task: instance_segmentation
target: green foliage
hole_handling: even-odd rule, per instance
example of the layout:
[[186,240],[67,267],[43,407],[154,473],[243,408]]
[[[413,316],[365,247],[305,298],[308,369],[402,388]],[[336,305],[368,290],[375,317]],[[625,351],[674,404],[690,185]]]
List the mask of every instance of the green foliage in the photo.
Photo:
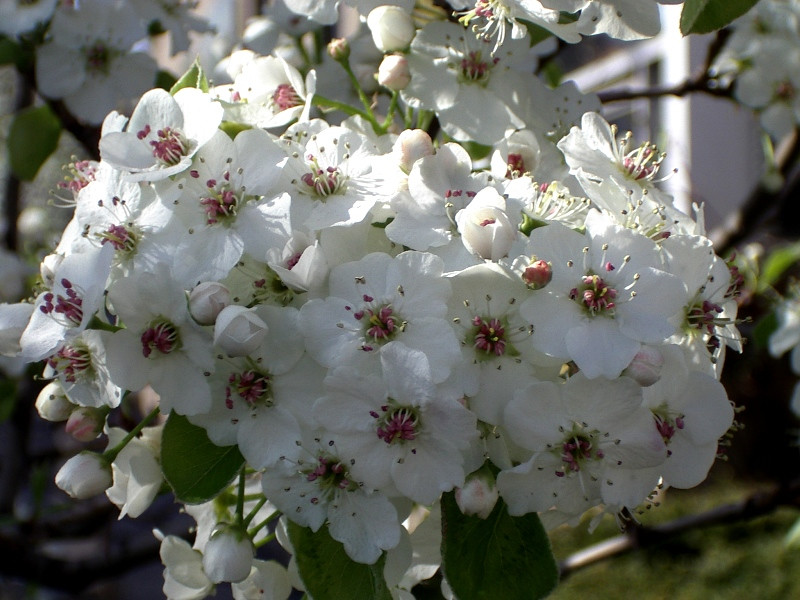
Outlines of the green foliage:
[[452,492],[442,496],[442,566],[446,578],[458,600],[530,600],[544,597],[554,589],[558,581],[558,568],[550,548],[549,540],[536,512],[516,518],[509,515],[501,498],[487,519],[465,515],[460,511]]
[[757,292],[762,293],[774,286],[787,270],[797,264],[800,259],[800,242],[786,246],[780,247],[775,250],[764,260],[757,286]]
[[344,598],[351,600],[391,600],[392,596],[384,580],[383,571],[385,560],[385,553],[373,566],[355,562],[346,555],[343,545],[331,537],[326,526],[322,526],[317,532],[289,521],[288,530],[299,572],[308,593],[316,600],[340,600]]
[[764,349],[768,347],[770,337],[778,328],[779,323],[776,315],[774,312],[770,312],[758,321],[753,329],[752,336],[753,341],[756,347]]
[[681,13],[680,28],[683,35],[709,33],[725,27],[737,18],[743,15],[757,4],[758,0],[686,0]]
[[162,438],[162,468],[167,482],[173,490],[178,501],[190,504],[206,502],[219,494],[233,479],[239,472],[244,460],[237,446],[220,447],[211,442],[203,428],[193,425],[184,417],[172,411],[165,425]]
[[9,38],[4,36],[0,36],[0,65],[11,64],[18,64],[23,55],[23,51],[19,45]]
[[15,116],[10,128],[7,141],[11,169],[20,180],[33,180],[43,163],[56,149],[61,131],[61,124],[59,120],[47,105],[22,109]]
[[175,95],[180,89],[187,88],[197,88],[204,92],[208,92],[209,88],[209,84],[203,69],[200,65],[198,60],[195,60],[191,67],[177,81],[169,90],[170,94]]
[[170,91],[174,87],[177,82],[177,80],[172,74],[167,71],[159,70],[156,75],[155,83],[155,87],[168,91]]

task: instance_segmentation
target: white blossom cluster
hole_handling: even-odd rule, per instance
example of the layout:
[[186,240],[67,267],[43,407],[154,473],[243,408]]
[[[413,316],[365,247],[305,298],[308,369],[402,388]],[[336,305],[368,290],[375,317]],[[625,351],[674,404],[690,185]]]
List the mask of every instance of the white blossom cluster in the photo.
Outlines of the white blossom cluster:
[[[314,98],[336,63],[303,74],[284,57],[247,54],[225,87],[146,92],[129,118],[113,112],[104,120],[99,162],[76,162],[70,184],[75,212],[56,249],[41,264],[42,289],[33,303],[0,305],[0,350],[33,361],[46,360],[45,376],[52,380],[36,403],[44,418],[67,421],[67,430],[85,441],[99,436],[125,390],[154,389],[162,412],[184,415],[220,446],[237,445],[252,471],[247,496],[258,522],[276,512],[315,531],[324,526],[355,562],[375,563],[385,550],[398,557],[387,577],[399,598],[440,559],[419,557],[437,529],[420,526],[410,538],[404,524],[415,505],[429,506],[453,489],[464,513],[487,516],[501,496],[512,516],[538,512],[547,526],[578,522],[587,510],[635,511],[658,486],[691,487],[704,480],[734,415],[719,378],[726,347],[742,349],[736,325],[736,273],[713,252],[698,208],[694,217],[681,213],[658,185],[662,153],[651,143],[636,144],[597,114],[598,102],[567,84],[552,91],[530,74],[527,45],[510,39],[492,55],[490,42],[455,24],[435,20],[417,31],[403,7],[384,7],[367,19],[376,47],[401,58],[407,80],[393,99],[422,115],[435,115],[450,138],[490,146],[485,162],[473,161],[465,143],[436,141],[419,128],[373,124],[360,112],[340,122],[313,117]],[[288,597],[289,581],[282,567],[252,558],[257,540],[223,520],[211,505],[190,508],[199,525],[194,548],[171,535],[162,539],[168,597],[203,598],[221,581],[233,581],[235,598]],[[161,488],[160,427],[149,427],[114,456],[110,470],[97,455],[82,453],[62,468],[57,483],[77,498],[103,492],[130,517],[141,515]],[[563,2],[541,3],[574,12],[634,6],[631,2]],[[314,16],[333,3],[298,1]],[[534,7],[538,2],[492,2],[492,6]],[[111,448],[125,433],[106,426]]]
[[735,82],[733,90],[734,97],[742,104],[758,111],[761,125],[771,136],[779,140],[794,130],[800,121],[800,3],[796,0],[762,0],[730,26],[732,33],[712,66],[711,73],[725,83]]

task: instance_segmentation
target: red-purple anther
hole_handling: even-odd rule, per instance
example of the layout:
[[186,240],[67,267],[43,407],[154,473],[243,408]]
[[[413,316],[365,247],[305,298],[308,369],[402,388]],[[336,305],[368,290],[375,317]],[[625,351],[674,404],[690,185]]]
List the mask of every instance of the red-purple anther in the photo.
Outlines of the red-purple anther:
[[715,326],[717,323],[717,315],[723,312],[723,307],[708,300],[704,300],[701,307],[695,307],[689,312],[688,319],[689,323],[696,328],[705,330],[709,335],[713,335]]
[[405,408],[397,408],[392,413],[385,416],[382,423],[378,428],[376,432],[378,437],[388,444],[392,444],[395,440],[404,441],[410,441],[416,439],[418,421],[415,414],[412,410]]
[[376,341],[382,341],[391,337],[398,329],[399,325],[397,317],[393,315],[393,311],[390,305],[386,305],[375,311],[367,309],[365,313],[369,313],[368,326],[366,331],[366,335]]
[[138,131],[136,135],[139,140],[142,140],[148,136],[151,131],[151,128],[149,124],[146,124],[144,128],[142,130]]
[[511,178],[518,177],[526,171],[524,160],[522,155],[517,153],[509,153],[507,159],[507,168],[506,177]]
[[274,103],[281,111],[298,106],[302,105],[303,101],[302,100],[294,88],[290,84],[284,83],[278,85],[273,95],[272,99]]
[[482,59],[482,53],[479,51],[472,51],[462,60],[460,65],[461,69],[461,74],[466,80],[476,82],[484,82],[488,79],[491,68],[499,62],[499,58],[496,57],[488,61]]
[[551,264],[543,260],[539,259],[534,261],[523,271],[522,276],[523,281],[532,289],[540,289],[546,286],[552,280],[552,268]]
[[110,53],[109,48],[100,42],[96,42],[95,44],[84,49],[86,61],[87,70],[91,72],[97,72],[104,73],[107,71],[110,58]]
[[153,156],[166,165],[171,166],[177,164],[186,155],[189,145],[182,133],[169,127],[166,127],[157,131],[157,139],[149,142],[153,150]]
[[505,329],[501,321],[495,318],[490,319],[488,323],[479,317],[474,317],[473,322],[477,329],[474,340],[474,347],[488,354],[492,354],[496,356],[502,356],[506,350]]
[[134,241],[131,235],[125,227],[121,225],[111,225],[102,235],[101,244],[111,243],[115,250],[132,249]]
[[143,353],[144,357],[150,357],[153,351],[156,350],[162,354],[169,354],[178,347],[179,339],[178,332],[174,325],[166,321],[157,321],[153,323],[142,333],[141,338]]
[[72,283],[66,279],[61,279],[61,285],[65,288],[66,296],[59,295],[55,295],[50,291],[43,296],[44,304],[40,306],[40,311],[46,314],[50,314],[55,313],[63,316],[74,325],[80,325],[83,319],[82,300],[74,289]]
[[309,159],[310,172],[303,174],[300,179],[319,197],[325,197],[337,194],[343,191],[346,178],[337,167],[329,166],[324,169],[320,167],[316,158],[309,154],[308,161]]
[[63,376],[67,382],[74,383],[79,375],[92,368],[91,355],[88,349],[84,347],[68,346],[63,346],[53,355],[49,357],[47,361],[50,367]]
[[300,260],[302,256],[302,252],[299,252],[288,258],[285,264],[287,269],[291,270]]
[[270,378],[263,374],[252,370],[248,370],[240,373],[233,373],[229,376],[228,381],[229,385],[226,389],[226,406],[232,409],[233,403],[232,392],[234,392],[252,407],[258,403],[268,394],[269,390]]
[[587,275],[582,278],[583,282],[581,286],[572,289],[569,294],[570,299],[577,301],[586,307],[592,315],[613,310],[615,306],[614,301],[617,295],[616,290],[608,286],[603,279],[596,275]]

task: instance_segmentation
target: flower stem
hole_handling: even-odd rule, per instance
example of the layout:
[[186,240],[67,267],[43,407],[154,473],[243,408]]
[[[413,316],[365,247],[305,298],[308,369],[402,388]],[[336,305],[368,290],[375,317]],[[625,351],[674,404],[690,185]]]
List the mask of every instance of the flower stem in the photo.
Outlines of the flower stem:
[[147,415],[114,447],[105,451],[102,456],[110,463],[114,461],[121,450],[149,424],[153,420],[157,417],[160,412],[159,407],[156,407]]

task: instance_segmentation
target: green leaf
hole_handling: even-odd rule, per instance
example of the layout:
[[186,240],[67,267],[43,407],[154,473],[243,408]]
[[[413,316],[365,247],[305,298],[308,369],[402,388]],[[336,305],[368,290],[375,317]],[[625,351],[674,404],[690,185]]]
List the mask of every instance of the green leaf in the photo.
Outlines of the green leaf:
[[680,28],[683,35],[709,33],[722,28],[747,12],[757,4],[758,0],[686,0],[681,13]]
[[796,243],[791,245],[778,248],[774,251],[765,259],[757,285],[757,291],[762,293],[769,288],[775,285],[785,272],[800,260],[800,243]]
[[43,163],[56,149],[61,131],[61,123],[46,104],[38,107],[29,107],[18,112],[15,116],[10,128],[7,140],[11,168],[16,176],[22,180],[33,180]]
[[204,92],[208,92],[209,88],[209,84],[204,72],[197,58],[187,72],[179,78],[169,91],[173,95],[182,88],[197,88]]
[[23,55],[23,51],[20,46],[8,37],[2,36],[0,39],[0,64],[17,64]]
[[348,557],[342,544],[331,537],[326,526],[321,527],[317,532],[289,521],[288,530],[299,572],[308,593],[316,600],[340,600],[344,598],[351,600],[391,600],[392,596],[385,582],[383,574],[385,554],[373,565],[359,564]]
[[757,322],[752,331],[752,339],[757,348],[768,348],[769,343],[769,339],[773,333],[777,330],[779,325],[777,315],[773,312],[771,312]]
[[501,498],[487,519],[464,515],[456,504],[454,493],[450,492],[442,496],[442,567],[448,583],[459,600],[530,600],[544,597],[554,589],[558,581],[558,568],[550,548],[549,540],[537,514],[533,513],[520,517],[510,517]]
[[168,91],[170,91],[177,82],[177,80],[172,73],[163,70],[159,70],[156,74],[155,87]]
[[162,469],[167,482],[173,490],[177,499],[182,502],[192,504],[205,502],[215,497],[226,487],[239,472],[244,460],[237,446],[220,447],[211,442],[203,428],[193,425],[184,417],[172,411],[165,425],[162,436]]

